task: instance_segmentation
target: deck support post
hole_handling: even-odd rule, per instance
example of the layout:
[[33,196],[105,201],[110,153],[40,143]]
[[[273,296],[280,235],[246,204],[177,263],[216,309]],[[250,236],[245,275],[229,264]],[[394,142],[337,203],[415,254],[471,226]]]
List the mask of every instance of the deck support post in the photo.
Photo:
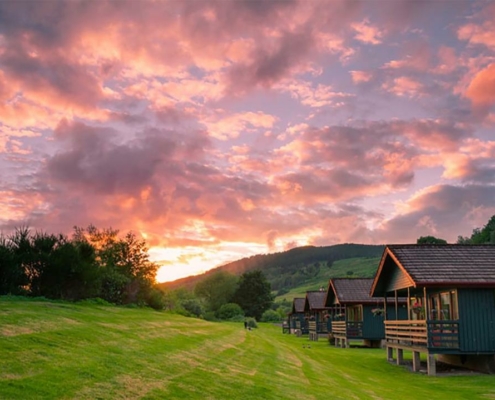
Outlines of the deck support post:
[[427,371],[428,375],[432,375],[432,376],[436,375],[436,364],[435,355],[433,354],[428,353],[427,356]]
[[394,350],[393,347],[391,347],[387,346],[387,360],[389,361],[393,361],[394,357],[393,359],[393,354]]
[[420,369],[420,352],[416,351],[413,351],[412,356],[413,354],[413,370],[414,372],[418,372]]
[[403,349],[399,348],[397,348],[397,365],[399,365],[403,364]]

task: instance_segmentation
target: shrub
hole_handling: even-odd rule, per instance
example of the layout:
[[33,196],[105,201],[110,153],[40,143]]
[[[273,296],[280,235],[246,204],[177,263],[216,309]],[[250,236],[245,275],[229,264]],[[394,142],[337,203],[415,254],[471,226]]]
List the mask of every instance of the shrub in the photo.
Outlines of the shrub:
[[180,302],[181,307],[191,315],[193,315],[197,317],[203,314],[203,310],[200,301],[196,299],[185,299]]
[[234,322],[243,322],[245,319],[246,318],[242,315],[238,315],[236,316],[235,316],[229,319],[229,321]]
[[281,319],[280,315],[277,311],[273,310],[268,310],[264,312],[261,318],[261,321],[264,322],[279,322]]
[[225,320],[229,320],[235,317],[239,316],[243,317],[244,316],[244,312],[240,306],[238,304],[234,303],[228,303],[223,305],[222,305],[217,312],[216,315],[219,319]]
[[218,321],[218,319],[213,311],[209,311],[204,314],[203,319],[207,321]]
[[165,307],[165,302],[164,293],[158,289],[153,288],[148,294],[146,300],[147,305],[152,308],[156,310],[163,310]]
[[256,328],[258,327],[255,319],[253,318],[246,318],[247,326],[249,328]]

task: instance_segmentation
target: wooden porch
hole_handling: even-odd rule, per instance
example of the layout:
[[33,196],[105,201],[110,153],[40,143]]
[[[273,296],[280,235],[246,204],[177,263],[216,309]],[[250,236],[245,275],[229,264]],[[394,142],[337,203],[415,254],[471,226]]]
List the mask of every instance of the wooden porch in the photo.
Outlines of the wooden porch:
[[355,339],[362,339],[363,335],[363,321],[332,321],[332,334],[335,339],[335,346],[348,347],[349,345],[348,341]]
[[309,322],[308,320],[309,339],[311,340],[318,341],[319,337],[327,337],[328,335],[328,330],[327,323],[328,322],[324,321],[319,322],[310,320]]
[[427,353],[428,375],[436,375],[436,369],[435,354],[456,354],[459,350],[459,322],[452,320],[390,320],[385,322],[385,336],[387,351],[387,357],[389,361],[393,361],[393,352],[395,348],[397,353],[396,361],[398,365],[403,364],[403,350],[410,350],[413,354],[413,371],[419,371],[420,365],[420,353]]

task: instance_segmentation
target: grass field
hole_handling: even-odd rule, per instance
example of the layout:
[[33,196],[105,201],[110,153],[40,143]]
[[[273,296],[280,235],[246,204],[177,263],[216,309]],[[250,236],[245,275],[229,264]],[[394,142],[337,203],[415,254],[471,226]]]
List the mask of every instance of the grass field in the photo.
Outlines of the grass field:
[[280,328],[265,323],[253,331],[245,331],[240,323],[213,323],[149,310],[0,298],[0,399],[309,399],[495,399],[495,376],[473,374],[450,376],[429,377],[386,362],[384,349],[339,349],[329,346],[326,341],[312,342],[310,349],[308,339],[282,334]]

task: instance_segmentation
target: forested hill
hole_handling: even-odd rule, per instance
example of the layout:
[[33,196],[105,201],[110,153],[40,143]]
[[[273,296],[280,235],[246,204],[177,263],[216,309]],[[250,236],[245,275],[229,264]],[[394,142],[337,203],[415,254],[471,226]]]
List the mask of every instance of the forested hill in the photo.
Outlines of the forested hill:
[[168,289],[175,289],[181,287],[192,289],[195,284],[209,275],[219,271],[225,271],[236,275],[240,275],[245,272],[258,269],[262,270],[265,275],[270,282],[273,290],[288,289],[298,286],[316,276],[321,268],[329,268],[335,261],[353,258],[374,258],[382,256],[384,245],[339,244],[339,245],[317,247],[313,246],[298,247],[284,252],[247,257],[213,269],[203,274],[180,279],[172,282],[167,282],[159,285]]

